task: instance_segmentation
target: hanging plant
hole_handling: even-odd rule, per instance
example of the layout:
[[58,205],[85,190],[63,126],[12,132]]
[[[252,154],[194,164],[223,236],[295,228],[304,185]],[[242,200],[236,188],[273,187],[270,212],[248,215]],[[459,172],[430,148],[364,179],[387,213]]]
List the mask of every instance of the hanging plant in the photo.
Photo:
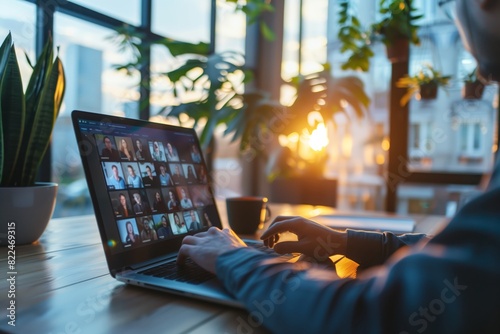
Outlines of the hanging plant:
[[481,99],[485,88],[485,85],[478,79],[477,74],[477,68],[474,68],[473,70],[466,74],[467,75],[463,78],[464,86],[462,91],[462,95],[464,99]]
[[342,65],[342,69],[360,70],[365,72],[369,70],[370,66],[370,60],[374,54],[371,46],[377,41],[381,41],[388,48],[388,57],[392,62],[406,60],[408,56],[409,44],[420,45],[420,40],[418,34],[419,26],[415,23],[424,16],[415,14],[416,9],[413,4],[413,0],[380,0],[379,5],[380,20],[367,29],[363,28],[359,20],[356,16],[352,3],[348,0],[344,0],[340,5],[339,18],[338,23],[340,27],[338,37],[341,44],[340,51],[349,55],[348,59]]
[[407,88],[406,94],[401,98],[400,103],[402,107],[407,104],[411,98],[417,94],[420,99],[435,99],[437,96],[438,87],[446,87],[449,83],[451,76],[444,76],[431,65],[427,64],[413,76],[406,75],[398,80],[396,86],[400,88]]

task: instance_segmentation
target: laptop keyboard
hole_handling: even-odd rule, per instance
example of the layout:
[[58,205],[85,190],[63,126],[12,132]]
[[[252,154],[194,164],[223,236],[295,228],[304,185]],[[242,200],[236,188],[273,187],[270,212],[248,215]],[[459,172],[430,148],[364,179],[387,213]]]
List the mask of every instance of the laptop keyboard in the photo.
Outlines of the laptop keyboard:
[[[183,282],[189,283],[197,285],[216,277],[215,275],[203,269],[189,258],[188,257],[183,265],[178,265],[175,259],[169,262],[138,272],[140,274]],[[248,243],[248,246],[271,255],[282,257],[283,255],[278,254],[272,249],[259,242],[253,243]]]
[[138,273],[150,276],[157,277],[183,282],[194,284],[198,285],[215,277],[215,275],[205,270],[188,258],[183,265],[178,265],[175,260],[140,272]]

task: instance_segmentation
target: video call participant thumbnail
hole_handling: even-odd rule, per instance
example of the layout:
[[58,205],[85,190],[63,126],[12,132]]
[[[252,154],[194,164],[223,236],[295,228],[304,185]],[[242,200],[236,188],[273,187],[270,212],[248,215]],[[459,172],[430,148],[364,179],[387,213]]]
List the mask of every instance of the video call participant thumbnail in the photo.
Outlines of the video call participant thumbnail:
[[102,162],[102,167],[105,177],[108,189],[113,190],[120,190],[126,188],[126,184],[121,167],[120,163],[106,162]]
[[164,214],[160,214],[162,215],[157,215],[153,216],[153,219],[156,224],[155,225],[159,226],[157,229],[157,234],[159,239],[165,239],[171,236],[172,234],[169,224],[167,216]]
[[142,140],[140,139],[135,139],[134,142],[135,149],[135,153],[137,160],[142,161],[151,161],[152,159],[150,152],[144,144]]
[[193,204],[189,196],[188,190],[184,187],[178,187],[178,192],[180,199],[180,204],[181,208],[186,209],[192,208],[193,206]]
[[170,162],[178,162],[179,160],[179,156],[177,150],[171,143],[172,142],[167,142],[166,145],[166,152],[167,160]]
[[160,171],[159,178],[161,187],[162,186],[173,186],[174,184],[173,180],[171,176],[167,171],[167,167],[164,163],[158,165],[160,166],[158,167]]
[[115,137],[115,138],[119,144],[119,149],[120,158],[123,160],[131,161],[135,161],[136,159],[134,152],[132,150],[132,143],[130,138],[126,137]]
[[147,216],[148,217],[137,218],[138,224],[140,224],[142,230],[141,231],[141,239],[143,243],[154,241],[158,240],[157,234],[155,230],[152,226],[152,221],[151,217]]
[[156,188],[157,189],[147,189],[148,198],[150,203],[152,203],[151,207],[152,207],[153,212],[166,212],[167,208],[163,199],[160,192],[160,189]]
[[181,209],[179,201],[176,193],[175,188],[162,188],[162,193],[167,203],[167,210],[171,212],[174,211],[178,211]]
[[127,182],[127,186],[130,188],[143,188],[143,182],[141,177],[137,174],[138,169],[138,165],[139,164],[135,163],[130,164],[124,163],[121,165],[128,171]]
[[139,167],[140,167],[142,178],[142,182],[145,188],[146,187],[158,187],[160,186],[160,182],[158,177],[156,176],[156,172],[152,163],[141,163]]
[[145,199],[145,194],[141,191],[142,192],[136,191],[135,191],[131,193],[134,201],[133,208],[134,212],[136,215],[147,214],[151,214],[151,209],[148,202]]
[[95,134],[96,139],[96,143],[97,143],[101,142],[100,149],[101,158],[104,159],[108,160],[119,161],[120,160],[120,156],[118,150],[114,147],[116,147],[113,137]]
[[176,235],[188,233],[187,228],[183,219],[181,212],[175,212],[177,213],[172,213],[168,215],[172,232]]
[[152,159],[153,161],[164,162],[166,161],[166,159],[162,143],[158,141],[152,141],[154,142],[150,142],[150,148]]
[[200,220],[196,211],[194,210],[188,210],[190,211],[186,211],[183,213],[186,224],[189,232],[201,230],[203,226]]
[[170,169],[172,173],[172,178],[174,182],[174,184],[178,185],[187,183],[186,182],[186,179],[182,171],[181,166],[180,164],[170,164]]
[[135,246],[139,245],[141,241],[139,236],[137,227],[134,219],[127,219],[125,220],[120,220],[117,222],[121,237],[122,241],[124,247],[128,247]]
[[126,218],[131,216],[135,214],[134,213],[131,208],[129,196],[127,192],[111,192],[110,195],[113,205],[115,209],[115,214],[117,217],[121,217]]

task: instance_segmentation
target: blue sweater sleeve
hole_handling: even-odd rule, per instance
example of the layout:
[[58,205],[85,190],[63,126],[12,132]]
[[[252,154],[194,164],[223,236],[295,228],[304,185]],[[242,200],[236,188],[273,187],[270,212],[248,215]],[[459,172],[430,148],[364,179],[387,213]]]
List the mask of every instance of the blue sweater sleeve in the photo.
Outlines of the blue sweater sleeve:
[[322,269],[313,264],[300,262],[291,264],[249,248],[242,248],[225,253],[218,258],[216,272],[226,289],[245,305],[249,312],[244,324],[251,329],[261,325],[277,333],[497,333],[500,326],[500,265],[500,210],[498,204],[500,190],[472,202],[439,234],[424,245],[400,248],[381,266],[376,266],[364,271],[355,279],[337,277],[334,271]]
[[416,244],[420,241],[430,239],[424,234],[408,234],[398,235],[388,232],[378,233],[380,232],[371,232],[351,230],[347,230],[347,244],[346,257],[358,263],[361,269],[384,263],[391,255],[402,247]]

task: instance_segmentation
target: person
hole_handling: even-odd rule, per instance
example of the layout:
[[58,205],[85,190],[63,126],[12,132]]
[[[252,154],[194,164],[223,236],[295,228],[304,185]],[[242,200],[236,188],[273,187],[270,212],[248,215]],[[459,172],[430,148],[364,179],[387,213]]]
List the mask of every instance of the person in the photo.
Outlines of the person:
[[166,153],[168,161],[175,161],[173,162],[179,161],[179,157],[176,149],[174,148],[173,147],[170,142],[167,142],[166,146],[167,150]]
[[141,238],[143,243],[146,242],[157,240],[158,240],[157,234],[155,230],[151,228],[150,224],[149,219],[145,217],[142,222],[143,222],[143,229],[141,232]]
[[206,168],[202,165],[199,170],[198,177],[198,179],[199,183],[203,183],[204,184],[208,183],[208,177],[207,173]]
[[189,225],[188,231],[196,231],[202,229],[202,225],[201,224],[198,220],[196,214],[194,210],[191,210],[190,213],[190,217],[191,221]]
[[175,213],[173,214],[174,220],[173,233],[176,234],[181,234],[186,233],[188,232],[186,227],[185,224],[182,220],[181,222],[180,216],[179,218],[180,213]]
[[139,242],[140,241],[139,236],[138,234],[135,234],[132,223],[129,221],[126,222],[126,227],[127,235],[125,240],[125,244],[128,245],[137,245]]
[[174,185],[173,181],[169,173],[166,172],[166,166],[163,164],[161,164],[160,167],[160,176],[159,174],[160,184],[163,186],[170,186]]
[[118,190],[121,189],[125,189],[125,181],[123,177],[119,175],[119,171],[117,165],[113,164],[111,168],[112,168],[112,173],[111,177],[108,178],[108,186],[112,189]]
[[142,184],[145,186],[158,187],[159,185],[159,181],[157,177],[153,175],[152,171],[151,166],[147,165],[145,169],[146,169],[146,173],[147,175],[142,178]]
[[187,176],[186,178],[188,183],[195,183],[197,180],[196,176],[194,172],[193,166],[192,165],[188,165],[187,168]]
[[128,149],[128,145],[126,140],[124,139],[126,138],[122,138],[120,141],[120,149],[119,147],[120,158],[125,159],[129,161],[131,161],[135,160],[135,158],[132,154],[132,152]]
[[174,171],[174,175],[173,173],[172,178],[175,184],[181,184],[185,182],[185,178],[183,174],[182,173],[181,168],[179,164],[175,164]]
[[136,188],[141,188],[143,187],[143,183],[141,178],[135,173],[135,170],[133,166],[132,165],[128,165],[127,167],[129,175],[127,180],[128,184],[129,187]]
[[201,155],[199,150],[198,149],[197,145],[193,144],[191,150],[191,158],[193,163],[201,163]]
[[108,136],[104,136],[103,139],[104,147],[101,152],[101,156],[104,158],[108,158],[108,159],[117,161],[120,160],[119,154],[117,150],[112,146],[112,142],[110,138]]
[[187,192],[186,192],[185,188],[181,188],[180,191],[181,198],[180,200],[180,204],[181,208],[186,209],[192,208],[193,206],[191,199],[187,196]]
[[167,207],[169,211],[176,211],[180,209],[179,204],[179,203],[173,190],[169,190],[168,193],[169,197],[169,201],[167,203]]
[[133,196],[135,203],[133,206],[133,211],[134,209],[135,214],[149,214],[152,212],[151,211],[148,204],[142,200],[142,198],[140,194],[138,193],[134,193]]
[[[262,324],[272,332],[319,333],[498,333],[500,326],[500,265],[500,164],[497,160],[488,186],[483,193],[466,203],[450,222],[433,237],[415,234],[396,235],[387,232],[381,233],[350,230],[339,232],[299,217],[283,217],[275,220],[261,238],[278,252],[300,252],[321,260],[331,254],[342,254],[360,264],[361,269],[355,278],[339,278],[336,273],[309,262],[286,263],[246,246],[232,231],[211,227],[208,231],[184,238],[177,260],[181,265],[188,256],[205,269],[216,274],[228,292],[244,304],[252,317],[240,320],[241,332],[253,332],[252,326]],[[478,72],[483,79],[500,81],[500,0],[456,0],[457,21],[464,44],[477,59]],[[280,234],[288,231],[297,235],[298,241],[279,241]]]
[[136,139],[135,141],[136,151],[135,153],[137,160],[144,161],[148,161],[152,160],[150,153],[148,150],[144,149],[142,141],[140,139]]
[[132,215],[132,211],[127,202],[127,200],[126,196],[122,193],[120,193],[119,196],[119,204],[115,211],[116,211],[116,214],[122,217],[128,217]]
[[162,212],[166,212],[166,208],[164,203],[161,197],[160,192],[156,191],[155,196],[153,204],[153,208],[155,211]]
[[160,151],[159,143],[156,141],[154,141],[153,144],[153,148],[152,157],[154,161],[166,161],[165,158],[164,153],[161,149]]
[[158,229],[157,234],[159,238],[159,239],[163,239],[168,238],[171,234],[171,232],[169,228],[168,227],[168,221],[165,215],[162,215],[161,218],[161,222],[162,226]]

